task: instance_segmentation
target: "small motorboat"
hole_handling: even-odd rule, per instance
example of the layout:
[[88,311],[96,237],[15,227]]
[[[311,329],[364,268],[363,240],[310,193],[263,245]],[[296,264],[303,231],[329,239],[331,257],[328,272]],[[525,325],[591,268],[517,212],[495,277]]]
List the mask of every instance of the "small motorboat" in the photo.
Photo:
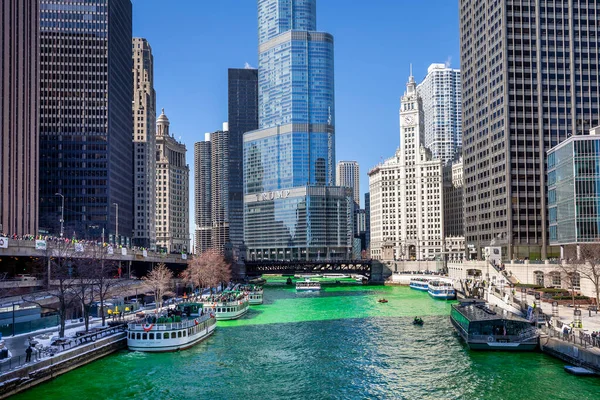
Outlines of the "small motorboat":
[[382,298],[377,300],[379,301],[377,302],[382,303],[388,303],[388,300],[384,298]]
[[413,321],[413,325],[417,325],[421,326],[425,323],[424,322],[420,317],[415,317]]
[[291,277],[288,277],[286,281],[287,286],[288,285],[292,285],[292,281]]

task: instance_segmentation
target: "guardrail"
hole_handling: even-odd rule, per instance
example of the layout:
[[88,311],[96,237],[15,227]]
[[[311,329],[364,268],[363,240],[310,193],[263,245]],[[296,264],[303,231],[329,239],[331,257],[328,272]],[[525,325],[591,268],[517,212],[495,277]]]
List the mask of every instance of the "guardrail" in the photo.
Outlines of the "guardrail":
[[34,347],[29,361],[26,355],[15,356],[4,360],[0,360],[0,374],[2,374],[29,364],[33,364],[49,358],[52,360],[54,356],[65,351],[91,342],[95,342],[96,340],[125,330],[125,324],[121,324],[100,329],[94,332],[69,339],[63,343],[52,346],[42,347]]
[[[545,326],[541,328],[543,332],[550,337],[558,338],[558,339],[581,346],[585,348],[589,347],[596,348],[600,348],[600,336],[593,337],[589,334],[582,331],[574,332],[571,330],[567,333],[556,330]],[[558,322],[560,328],[564,325],[559,320]]]

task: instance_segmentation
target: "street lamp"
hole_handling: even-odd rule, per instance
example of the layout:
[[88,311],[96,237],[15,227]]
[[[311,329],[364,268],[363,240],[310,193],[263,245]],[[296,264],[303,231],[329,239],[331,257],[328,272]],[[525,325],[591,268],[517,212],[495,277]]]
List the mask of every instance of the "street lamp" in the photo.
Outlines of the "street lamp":
[[119,245],[120,243],[118,231],[118,226],[119,208],[118,203],[113,203],[113,204],[116,208],[116,226],[115,241],[115,245],[117,245],[117,240],[119,240]]
[[64,225],[64,201],[65,199],[63,194],[59,193],[55,193],[56,196],[61,196],[62,200],[61,210],[60,229],[60,236],[62,239],[64,231],[64,229],[63,231]]

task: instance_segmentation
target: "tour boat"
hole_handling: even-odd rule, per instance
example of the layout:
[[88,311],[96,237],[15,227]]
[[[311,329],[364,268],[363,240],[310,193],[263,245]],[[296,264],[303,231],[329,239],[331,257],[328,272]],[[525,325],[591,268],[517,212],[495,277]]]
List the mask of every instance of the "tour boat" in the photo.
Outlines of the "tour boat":
[[204,308],[204,312],[213,312],[215,315],[217,320],[232,320],[240,318],[248,312],[249,302],[248,294],[238,291],[225,291],[220,294],[209,296],[203,304]]
[[321,286],[320,282],[315,281],[311,281],[308,277],[304,281],[300,281],[296,282],[296,290],[299,291],[316,291],[321,290]]
[[456,291],[451,280],[447,279],[440,278],[436,278],[428,281],[428,292],[431,297],[438,299],[442,299],[447,300],[456,299]]
[[323,278],[330,278],[339,279],[350,278],[350,276],[345,274],[335,273],[331,273],[329,274],[323,274]]
[[319,278],[323,277],[323,275],[317,274],[298,274],[294,275],[295,278],[306,279],[315,278]]
[[428,291],[429,286],[428,282],[433,278],[427,277],[415,277],[410,279],[409,287],[413,289],[424,291]]
[[538,346],[539,331],[527,320],[502,309],[489,309],[483,300],[471,300],[452,305],[450,316],[451,322],[459,334],[471,349],[475,350],[532,351]]
[[258,305],[263,304],[263,287],[256,285],[240,285],[239,290],[248,293],[249,305]]
[[148,315],[143,321],[131,322],[128,324],[127,335],[127,344],[130,350],[148,352],[169,352],[187,349],[193,346],[212,334],[216,326],[216,319],[214,314],[201,312],[199,316],[192,318],[187,318],[175,315],[169,316],[165,315],[161,316],[156,316]]

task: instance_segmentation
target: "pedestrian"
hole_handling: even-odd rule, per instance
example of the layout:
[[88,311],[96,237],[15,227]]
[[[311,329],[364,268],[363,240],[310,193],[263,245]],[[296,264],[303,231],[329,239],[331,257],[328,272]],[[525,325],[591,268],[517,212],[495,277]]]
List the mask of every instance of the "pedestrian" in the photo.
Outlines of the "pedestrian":
[[26,362],[30,362],[31,360],[31,355],[33,351],[31,346],[29,346],[26,350]]

